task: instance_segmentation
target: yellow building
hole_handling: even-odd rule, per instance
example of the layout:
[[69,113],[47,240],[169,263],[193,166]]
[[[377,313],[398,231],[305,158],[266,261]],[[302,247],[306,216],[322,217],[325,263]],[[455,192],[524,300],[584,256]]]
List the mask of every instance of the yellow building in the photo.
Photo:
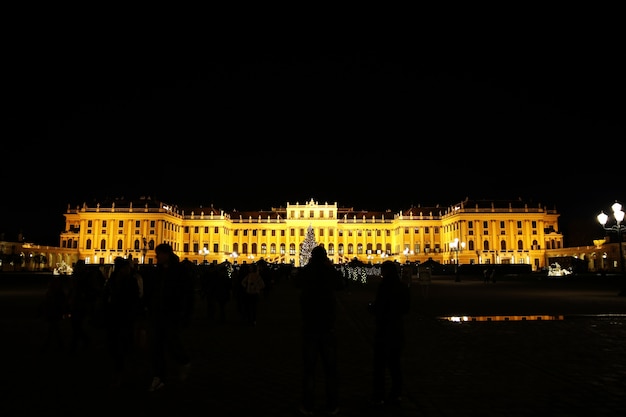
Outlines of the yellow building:
[[558,249],[563,247],[563,235],[559,232],[557,212],[540,205],[532,206],[522,201],[466,200],[450,207],[412,207],[398,212],[358,210],[312,200],[302,203],[287,203],[286,207],[272,208],[267,211],[226,211],[208,207],[183,208],[147,198],[132,201],[121,199],[89,206],[85,204],[67,210],[65,214],[66,227],[60,238],[61,248],[77,250],[78,258],[88,263],[110,264],[116,256],[131,257],[140,263],[154,263],[154,247],[160,243],[170,243],[179,257],[196,263],[209,262],[250,262],[262,259],[274,263],[292,263],[298,267],[300,249],[309,227],[313,229],[316,241],[327,249],[329,257],[337,264],[357,259],[365,263],[378,263],[388,259],[404,262],[424,262],[430,259],[445,264],[530,264],[534,271],[546,267],[546,249]]

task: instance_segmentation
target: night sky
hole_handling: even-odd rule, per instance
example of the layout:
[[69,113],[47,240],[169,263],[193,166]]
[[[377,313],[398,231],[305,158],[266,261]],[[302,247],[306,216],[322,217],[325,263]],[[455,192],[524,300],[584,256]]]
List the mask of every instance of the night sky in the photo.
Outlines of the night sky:
[[6,77],[8,109],[0,157],[3,189],[0,210],[0,233],[11,242],[21,231],[28,242],[57,246],[66,207],[108,198],[149,196],[171,204],[211,206],[228,210],[262,210],[312,199],[357,209],[401,211],[413,205],[451,205],[466,199],[518,199],[558,209],[567,245],[590,245],[604,234],[594,218],[602,209],[607,213],[615,199],[626,203],[624,180],[625,103],[623,44],[610,27],[592,31],[576,26],[541,32],[536,28],[505,31],[458,31],[348,32],[336,37],[275,31],[269,37],[252,31],[136,32],[127,36],[60,30],[26,40],[10,61],[10,76]]

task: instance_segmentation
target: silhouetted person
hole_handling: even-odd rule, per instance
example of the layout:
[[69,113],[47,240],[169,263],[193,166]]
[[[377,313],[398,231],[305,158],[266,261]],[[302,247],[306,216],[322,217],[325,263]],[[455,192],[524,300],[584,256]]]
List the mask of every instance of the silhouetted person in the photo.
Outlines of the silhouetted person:
[[335,326],[337,311],[336,290],[343,289],[343,281],[341,275],[335,268],[327,256],[326,250],[321,246],[317,246],[312,250],[310,259],[306,266],[302,267],[298,274],[297,281],[301,289],[300,300],[302,323],[302,356],[303,364],[302,387],[302,401],[299,411],[306,415],[312,415],[314,410],[315,376],[317,360],[321,360],[325,381],[326,411],[332,415],[337,414],[339,402],[337,340]]
[[152,357],[152,364],[153,378],[149,390],[153,391],[163,388],[167,379],[167,356],[173,359],[179,367],[179,378],[184,381],[188,376],[191,363],[188,353],[182,339],[182,330],[189,325],[193,311],[194,291],[194,282],[189,270],[182,264],[170,245],[164,243],[156,246],[155,250],[157,263],[156,267],[144,282],[144,293],[147,309],[150,331],[150,346]]
[[244,303],[244,309],[245,319],[248,325],[256,326],[259,300],[262,292],[265,287],[265,283],[259,272],[257,264],[255,263],[250,265],[248,272],[241,282],[241,285],[245,288]]
[[138,282],[134,274],[133,266],[129,260],[119,257],[114,260],[114,269],[104,288],[104,317],[107,339],[107,347],[112,360],[113,370],[113,376],[112,385],[119,385],[125,368],[127,358],[134,348],[135,324],[140,308],[140,290]]
[[246,318],[245,305],[245,299],[246,293],[245,289],[241,283],[243,279],[247,274],[249,269],[249,264],[245,263],[239,265],[231,265],[232,271],[232,293],[235,300],[238,313],[241,319],[245,322]]
[[228,271],[225,265],[210,264],[202,267],[200,278],[201,280],[201,288],[202,296],[206,299],[207,317],[211,320],[216,319],[221,323],[225,323],[226,310],[226,306],[230,300],[231,296],[231,282],[228,275]]
[[[378,286],[374,302],[370,304],[369,311],[375,315],[375,327],[373,357],[373,395],[372,400],[374,404],[393,403],[400,401],[403,387],[403,376],[401,364],[401,357],[405,342],[404,323],[404,317],[410,310],[410,291],[406,283],[401,282],[397,264],[392,261],[385,261],[381,266],[382,280]],[[385,384],[385,377],[388,370],[391,381],[391,385],[388,395],[386,395]]]
[[68,298],[70,309],[70,321],[72,332],[70,347],[70,352],[75,353],[80,349],[88,349],[91,344],[91,336],[87,328],[87,322],[94,317],[97,299],[101,295],[99,286],[105,281],[101,271],[97,268],[87,266],[83,260],[78,260],[69,281]]
[[41,350],[44,352],[55,348],[61,351],[65,348],[65,344],[64,337],[61,325],[64,318],[68,317],[69,311],[69,305],[66,292],[63,286],[62,276],[58,275],[53,275],[48,284],[48,286],[40,307],[41,316],[46,326],[44,338]]

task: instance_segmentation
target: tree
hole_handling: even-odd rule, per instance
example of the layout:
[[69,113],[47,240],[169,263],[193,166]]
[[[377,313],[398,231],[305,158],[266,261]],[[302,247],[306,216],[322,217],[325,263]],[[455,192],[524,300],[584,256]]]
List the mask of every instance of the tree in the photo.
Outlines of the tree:
[[307,264],[311,256],[311,252],[313,248],[317,246],[315,239],[315,235],[313,229],[311,225],[309,225],[305,239],[301,245],[300,256],[300,266],[303,266]]

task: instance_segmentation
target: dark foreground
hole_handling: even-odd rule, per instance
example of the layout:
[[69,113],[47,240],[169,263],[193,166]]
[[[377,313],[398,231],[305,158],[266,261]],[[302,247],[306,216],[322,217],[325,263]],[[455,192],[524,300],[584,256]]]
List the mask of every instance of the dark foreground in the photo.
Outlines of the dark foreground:
[[[373,324],[365,306],[373,297],[374,285],[356,286],[340,293],[339,341],[342,402],[340,416],[513,416],[622,416],[626,405],[626,297],[618,297],[619,283],[615,278],[556,279],[512,278],[488,284],[468,278],[456,283],[449,277],[438,277],[427,286],[412,284],[413,310],[407,320],[408,341],[404,358],[406,385],[404,400],[400,405],[376,407],[369,405]],[[297,292],[290,282],[281,282],[260,305],[258,326],[250,328],[242,324],[233,301],[229,303],[225,324],[208,320],[202,299],[198,300],[196,315],[185,336],[194,362],[188,381],[171,383],[159,392],[149,393],[150,376],[144,351],[139,349],[121,387],[111,388],[109,365],[101,329],[91,329],[96,342],[90,350],[73,355],[38,352],[44,327],[36,316],[36,305],[44,291],[40,280],[24,280],[24,284],[0,275],[0,349],[3,359],[0,416],[103,416],[107,415],[150,416],[296,416],[300,389],[299,322]],[[466,316],[469,321],[460,323],[447,320],[448,316]],[[319,385],[319,404],[323,404],[323,387]]]

